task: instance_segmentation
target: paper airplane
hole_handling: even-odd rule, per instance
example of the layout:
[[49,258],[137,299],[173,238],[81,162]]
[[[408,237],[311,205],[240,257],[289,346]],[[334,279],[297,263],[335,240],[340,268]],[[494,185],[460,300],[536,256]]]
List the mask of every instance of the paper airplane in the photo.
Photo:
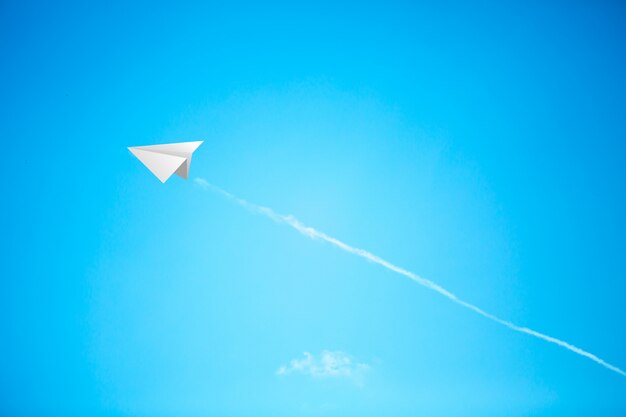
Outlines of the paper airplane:
[[129,147],[130,152],[135,156],[164,184],[173,173],[187,180],[188,176],[192,153],[204,142],[202,141],[194,141],[192,142],[186,142],[134,147]]

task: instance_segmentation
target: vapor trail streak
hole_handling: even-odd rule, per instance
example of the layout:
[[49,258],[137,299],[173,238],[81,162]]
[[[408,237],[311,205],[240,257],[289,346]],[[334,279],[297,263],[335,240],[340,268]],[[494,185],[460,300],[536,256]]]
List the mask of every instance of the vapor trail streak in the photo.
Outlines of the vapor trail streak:
[[285,224],[293,228],[302,234],[313,239],[318,239],[326,242],[342,250],[365,259],[406,277],[429,289],[434,291],[454,302],[512,330],[530,335],[557,345],[589,359],[625,377],[626,372],[591,353],[564,341],[522,326],[520,326],[491,314],[474,305],[459,298],[454,294],[431,281],[393,264],[365,250],[353,247],[337,239],[304,224],[291,215],[283,215],[276,213],[271,209],[251,203],[209,183],[201,178],[195,178],[195,183],[207,190],[213,190],[252,212],[264,215],[277,223]]

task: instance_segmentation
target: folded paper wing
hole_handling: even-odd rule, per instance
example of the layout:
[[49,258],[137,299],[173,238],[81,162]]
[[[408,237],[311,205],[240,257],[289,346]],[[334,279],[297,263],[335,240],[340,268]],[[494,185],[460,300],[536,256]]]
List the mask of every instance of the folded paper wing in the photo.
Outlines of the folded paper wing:
[[188,176],[192,153],[204,142],[202,141],[195,141],[193,142],[187,142],[147,146],[129,147],[130,152],[135,156],[163,183],[174,173],[187,180]]

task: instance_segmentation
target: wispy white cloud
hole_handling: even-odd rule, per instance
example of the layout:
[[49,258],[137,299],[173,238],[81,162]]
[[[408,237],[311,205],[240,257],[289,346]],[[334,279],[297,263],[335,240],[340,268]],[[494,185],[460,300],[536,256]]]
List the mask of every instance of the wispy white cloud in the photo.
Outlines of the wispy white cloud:
[[210,184],[206,180],[202,178],[196,177],[195,179],[194,177],[194,182],[198,185],[205,189],[209,189],[210,188]]
[[294,216],[277,214],[271,209],[254,204],[239,198],[201,178],[196,178],[195,182],[204,189],[215,191],[251,211],[265,216],[278,223],[285,224],[291,227],[303,235],[313,239],[324,241],[348,253],[358,256],[412,280],[420,285],[436,292],[449,300],[509,329],[535,337],[564,348],[572,352],[589,359],[604,367],[626,377],[626,372],[593,354],[567,342],[500,318],[474,305],[459,298],[454,294],[435,283],[429,280],[393,264],[365,250],[353,247],[339,240],[313,228],[305,225],[298,220]]
[[355,361],[351,355],[341,351],[333,351],[323,350],[317,357],[309,352],[304,352],[303,357],[299,358],[293,359],[286,365],[280,366],[276,372],[277,376],[284,376],[296,373],[310,376],[314,378],[342,378],[349,379],[360,385],[363,383],[364,374],[371,368],[368,364]]

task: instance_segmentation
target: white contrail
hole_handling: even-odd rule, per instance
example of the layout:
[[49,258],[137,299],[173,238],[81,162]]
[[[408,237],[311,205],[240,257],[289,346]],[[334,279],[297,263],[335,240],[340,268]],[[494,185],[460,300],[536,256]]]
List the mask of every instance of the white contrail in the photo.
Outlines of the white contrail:
[[254,204],[233,195],[201,178],[195,178],[194,182],[204,189],[210,189],[219,193],[252,212],[261,214],[279,223],[288,225],[307,237],[322,240],[338,248],[377,264],[406,277],[442,295],[452,301],[512,330],[530,335],[562,347],[587,358],[625,377],[626,372],[591,353],[561,340],[499,318],[487,312],[472,304],[462,300],[452,293],[433,282],[395,265],[365,250],[353,247],[341,241],[302,223],[293,216],[275,213],[272,209]]

